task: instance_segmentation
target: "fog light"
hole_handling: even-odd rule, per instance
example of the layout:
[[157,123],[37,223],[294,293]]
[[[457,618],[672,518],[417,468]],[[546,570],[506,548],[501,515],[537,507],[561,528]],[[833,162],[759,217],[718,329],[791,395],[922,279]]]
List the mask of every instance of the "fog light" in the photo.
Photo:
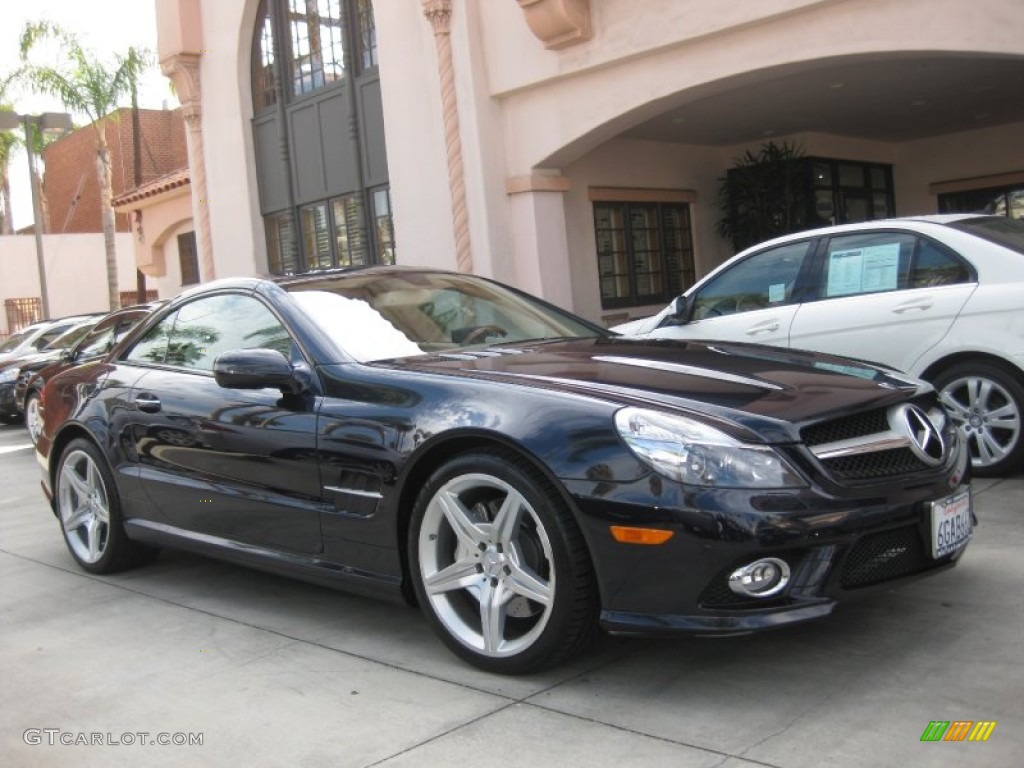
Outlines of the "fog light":
[[740,595],[759,598],[772,596],[778,594],[786,587],[790,579],[790,568],[786,562],[777,558],[764,558],[746,565],[734,571],[729,577],[728,582],[731,590]]

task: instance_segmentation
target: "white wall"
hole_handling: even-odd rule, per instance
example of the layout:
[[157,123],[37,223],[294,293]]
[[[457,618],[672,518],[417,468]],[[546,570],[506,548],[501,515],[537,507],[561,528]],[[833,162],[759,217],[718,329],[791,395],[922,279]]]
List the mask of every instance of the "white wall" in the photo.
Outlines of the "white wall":
[[[51,317],[109,310],[103,233],[83,234],[45,235],[43,239],[44,258]],[[35,241],[32,235],[0,236],[0,333],[8,333],[6,314],[2,309],[3,301],[10,298],[40,297]],[[131,234],[119,233],[116,237],[119,288],[123,291],[136,290],[136,277]]]

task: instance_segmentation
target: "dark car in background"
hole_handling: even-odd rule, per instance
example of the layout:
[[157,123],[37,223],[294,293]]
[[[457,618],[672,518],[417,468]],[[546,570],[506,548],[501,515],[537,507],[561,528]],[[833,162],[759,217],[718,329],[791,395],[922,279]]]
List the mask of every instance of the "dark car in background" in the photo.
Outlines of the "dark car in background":
[[13,400],[18,413],[23,416],[32,443],[36,444],[41,426],[38,407],[40,392],[49,378],[70,367],[102,357],[108,353],[142,320],[164,302],[153,302],[146,304],[123,308],[103,317],[95,324],[74,332],[74,336],[66,340],[66,344],[58,345],[64,337],[53,343],[53,349],[48,348],[44,353],[21,363],[14,385]]
[[107,357],[53,375],[42,392],[38,454],[47,493],[73,560],[90,573],[109,573],[148,561],[160,547],[176,547],[369,595],[419,603],[434,630],[454,653],[487,671],[520,673],[558,662],[579,651],[598,627],[617,633],[744,633],[825,617],[843,600],[873,588],[943,571],[958,562],[974,524],[964,441],[928,383],[840,357],[747,344],[623,339],[521,292],[479,277],[408,268],[372,268],[269,281],[252,278],[217,281],[186,292],[155,312]]
[[40,360],[54,360],[64,351],[76,344],[103,314],[72,317],[31,326],[17,342],[10,345],[9,351],[0,357],[0,421],[15,423],[21,419],[21,411],[14,393],[21,366]]
[[70,316],[54,320],[41,321],[28,326],[13,334],[0,344],[0,365],[13,358],[31,354],[42,350],[49,344],[72,327],[87,321],[101,317],[103,313],[87,313],[82,315]]

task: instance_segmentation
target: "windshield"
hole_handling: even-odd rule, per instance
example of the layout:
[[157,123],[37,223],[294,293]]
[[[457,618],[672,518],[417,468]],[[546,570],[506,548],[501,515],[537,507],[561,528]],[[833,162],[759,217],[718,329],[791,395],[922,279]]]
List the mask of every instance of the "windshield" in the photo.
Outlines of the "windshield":
[[1024,221],[1016,220],[1001,216],[994,216],[990,217],[975,218],[952,222],[949,226],[974,235],[1022,254],[1024,254]]
[[94,324],[90,322],[72,328],[56,338],[44,347],[47,350],[60,350],[67,349],[73,346],[88,333]]
[[34,327],[32,328],[23,330],[11,336],[0,345],[0,353],[11,351],[15,349],[30,335],[38,328]]
[[340,347],[357,360],[367,362],[419,354],[456,351],[464,348],[558,338],[590,338],[607,335],[606,331],[570,314],[501,285],[471,276],[440,273],[394,272],[355,274],[332,280],[319,280],[284,286],[299,304]]

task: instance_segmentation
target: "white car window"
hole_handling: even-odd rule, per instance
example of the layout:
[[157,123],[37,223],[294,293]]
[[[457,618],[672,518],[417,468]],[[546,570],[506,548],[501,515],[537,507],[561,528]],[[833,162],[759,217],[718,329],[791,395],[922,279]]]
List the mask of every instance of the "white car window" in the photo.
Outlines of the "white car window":
[[834,237],[829,241],[819,288],[819,296],[824,299],[970,282],[972,278],[969,269],[960,259],[930,240],[906,233],[888,232],[873,232]]
[[694,316],[696,320],[792,303],[794,286],[806,258],[812,241],[808,240],[784,245],[757,253],[719,274],[698,291],[695,300]]

